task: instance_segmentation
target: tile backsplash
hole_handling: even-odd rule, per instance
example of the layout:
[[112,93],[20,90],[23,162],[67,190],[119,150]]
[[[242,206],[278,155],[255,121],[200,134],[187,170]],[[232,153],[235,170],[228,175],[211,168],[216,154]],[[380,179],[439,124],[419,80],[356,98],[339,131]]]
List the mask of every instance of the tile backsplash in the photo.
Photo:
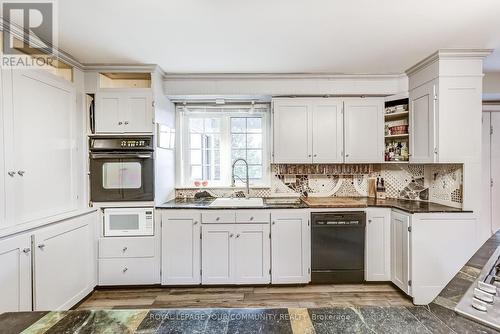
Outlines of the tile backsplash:
[[[463,168],[461,164],[327,164],[305,165],[295,164],[276,164],[271,166],[272,175],[270,188],[251,188],[251,196],[265,197],[274,196],[299,196],[306,192],[308,196],[335,197],[366,197],[368,193],[368,180],[372,178],[381,177],[385,179],[386,193],[387,197],[392,198],[429,201],[460,208],[462,207],[462,172]],[[176,190],[176,196],[191,198],[200,190],[207,190],[213,197],[222,197],[229,196],[235,191],[230,188],[185,188]]]

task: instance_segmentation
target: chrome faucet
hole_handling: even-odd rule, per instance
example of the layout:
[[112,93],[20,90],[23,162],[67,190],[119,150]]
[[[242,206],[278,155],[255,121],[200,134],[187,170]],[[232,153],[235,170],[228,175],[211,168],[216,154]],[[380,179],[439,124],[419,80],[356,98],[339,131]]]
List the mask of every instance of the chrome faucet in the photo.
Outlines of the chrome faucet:
[[[248,197],[250,195],[249,188],[249,170],[248,163],[245,159],[241,158],[234,160],[232,167],[231,186],[234,187],[235,187],[235,177],[236,177],[241,181],[246,183],[246,192]],[[244,181],[237,175],[235,175],[235,166],[237,162],[238,162],[241,161],[245,163],[246,169],[246,181]]]

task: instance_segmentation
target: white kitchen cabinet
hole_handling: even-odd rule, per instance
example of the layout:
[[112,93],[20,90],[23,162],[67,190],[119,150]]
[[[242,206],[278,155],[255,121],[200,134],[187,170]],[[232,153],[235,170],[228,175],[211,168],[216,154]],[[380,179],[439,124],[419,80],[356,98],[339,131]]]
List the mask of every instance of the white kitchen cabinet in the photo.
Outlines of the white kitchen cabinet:
[[[6,179],[8,175],[6,170],[7,166],[5,152],[5,140],[4,136],[0,136],[0,161],[4,162],[0,164],[0,227],[7,221],[7,215],[6,204],[7,198]],[[8,103],[9,99],[5,99],[4,93],[1,93],[0,106],[0,130],[5,134],[7,125],[4,121],[4,111],[5,107],[4,104]],[[6,89],[4,86],[6,73],[10,75],[11,71],[10,70],[0,69],[0,92],[4,92]]]
[[312,126],[312,145],[313,163],[339,163],[343,162],[343,117],[342,112],[343,104],[341,99],[333,99],[329,98],[315,100],[312,104],[311,120]]
[[111,258],[99,259],[99,285],[106,286],[129,285],[142,285],[155,284],[159,282],[159,271],[157,259],[153,257],[140,257],[136,258]]
[[366,211],[367,216],[366,231],[365,262],[365,279],[368,281],[391,281],[391,248],[391,209],[385,209],[371,208]]
[[0,313],[7,312],[31,311],[31,239],[29,233],[1,240],[0,245]]
[[150,89],[137,89],[129,90],[111,89],[101,91],[96,94],[95,117],[95,125],[96,133],[151,133],[153,130],[153,115],[152,94]]
[[74,84],[41,70],[26,70],[22,71],[2,71],[2,80],[4,85],[2,110],[3,116],[4,143],[3,148],[6,163],[4,172],[5,184],[5,220],[7,224],[22,224],[30,221],[68,212],[76,209],[80,199],[77,187],[79,178],[77,165],[83,162],[75,138],[80,136],[77,132],[76,91]]
[[305,210],[276,210],[271,212],[271,283],[276,284],[285,284],[308,283],[310,280],[311,249],[310,242],[311,237],[309,212]]
[[410,216],[396,211],[392,211],[391,216],[391,281],[404,292],[411,296],[410,246],[410,231],[411,227],[410,220]]
[[410,150],[412,154],[410,158],[410,162],[417,163],[422,163],[437,162],[437,155],[436,128],[437,106],[438,87],[436,79],[414,89],[410,91]]
[[277,99],[273,101],[273,129],[274,151],[274,163],[312,163],[312,135],[311,114],[312,106],[309,99]]
[[183,210],[165,210],[161,213],[162,229],[162,284],[166,285],[187,284],[197,284],[201,283],[200,268],[201,270],[201,215],[199,211]]
[[203,224],[202,229],[202,284],[230,284],[234,283],[234,253],[233,248],[234,228],[233,224]]
[[265,284],[270,282],[270,244],[269,224],[235,224],[234,247],[234,281],[239,284]]
[[92,291],[95,285],[95,263],[96,259],[95,248],[95,226],[97,219],[97,213],[94,213],[78,217],[35,231],[33,235],[34,283],[33,301],[34,311],[49,310],[67,310]]
[[347,99],[344,101],[345,155],[345,163],[359,163],[384,162],[384,103],[383,99],[377,98],[356,98],[354,99]]

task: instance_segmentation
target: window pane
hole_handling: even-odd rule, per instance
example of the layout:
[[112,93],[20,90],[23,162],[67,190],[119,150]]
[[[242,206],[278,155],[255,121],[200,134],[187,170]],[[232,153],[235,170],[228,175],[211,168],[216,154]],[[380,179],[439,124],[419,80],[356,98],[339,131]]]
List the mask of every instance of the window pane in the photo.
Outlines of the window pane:
[[207,134],[205,137],[205,143],[206,149],[219,149],[220,147],[220,135],[216,134]]
[[231,161],[232,163],[236,160],[241,158],[246,159],[246,150],[242,149],[244,150],[237,149],[233,149],[232,152]]
[[248,134],[247,137],[247,147],[250,148],[261,148],[262,146],[262,135],[260,134]]
[[244,134],[233,134],[232,137],[232,147],[235,148],[245,148],[246,146],[246,135]]
[[[234,174],[239,177],[243,180],[247,179],[246,178],[246,172],[245,168],[246,168],[243,163],[239,163],[235,166],[234,170]],[[239,179],[237,178],[236,178],[237,180]]]
[[249,178],[252,179],[261,179],[262,177],[262,166],[249,166]]
[[216,118],[206,118],[205,121],[205,132],[219,133],[220,131],[220,119]]
[[193,165],[201,165],[202,163],[202,155],[201,150],[191,150],[190,159],[190,163]]
[[201,166],[191,166],[191,179],[194,180],[201,180],[202,178],[202,170]]
[[247,118],[247,132],[252,133],[261,133],[262,131],[262,118],[258,117],[260,118]]
[[191,118],[189,121],[189,131],[192,132],[202,133],[203,131],[203,119],[199,118]]
[[195,149],[201,149],[202,147],[202,135],[200,134],[191,134],[190,137],[190,148]]
[[246,131],[246,119],[244,118],[231,118],[231,132],[234,133],[245,133]]
[[248,150],[247,153],[248,164],[253,164],[258,165],[262,164],[262,151],[260,150]]
[[206,165],[219,165],[220,163],[220,151],[218,150],[206,150],[204,151],[204,155],[203,164]]

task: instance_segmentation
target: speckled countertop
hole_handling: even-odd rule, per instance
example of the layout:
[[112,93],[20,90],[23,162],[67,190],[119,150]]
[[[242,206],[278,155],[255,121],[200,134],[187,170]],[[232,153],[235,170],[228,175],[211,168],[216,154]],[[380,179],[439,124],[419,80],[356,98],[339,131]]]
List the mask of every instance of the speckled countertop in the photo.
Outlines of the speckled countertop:
[[[472,212],[456,208],[430,202],[406,200],[394,199],[385,199],[385,200],[370,198],[355,198],[356,201],[363,203],[363,207],[381,207],[397,209],[411,214],[416,213],[436,213],[459,212]],[[176,199],[157,206],[158,209],[237,209],[236,207],[211,207],[209,206],[214,199],[212,198],[208,198],[204,199]],[[301,201],[293,203],[282,203],[278,204],[275,199],[264,199],[264,206],[250,208],[253,209],[301,209],[308,208],[310,207]],[[330,208],[337,208],[334,203]]]

